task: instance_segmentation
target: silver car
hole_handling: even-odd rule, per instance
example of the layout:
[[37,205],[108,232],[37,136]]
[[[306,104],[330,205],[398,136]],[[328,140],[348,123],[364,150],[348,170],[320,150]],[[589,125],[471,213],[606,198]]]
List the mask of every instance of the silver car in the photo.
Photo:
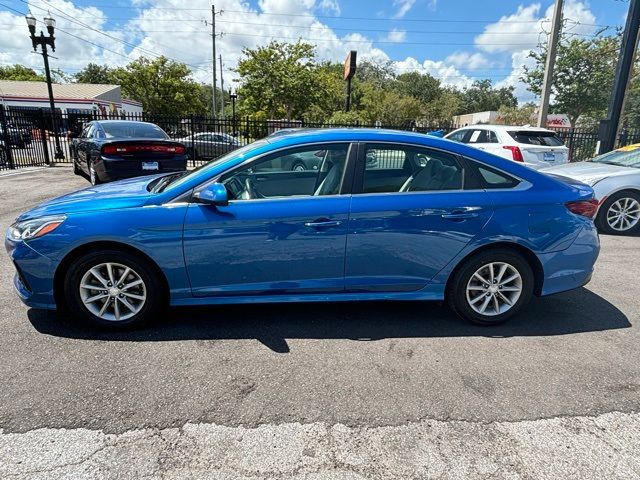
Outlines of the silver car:
[[628,234],[640,231],[640,143],[620,148],[586,161],[557,166],[541,170],[542,172],[571,178],[592,186],[599,201],[598,211],[595,220],[600,231],[612,234]]
[[187,147],[187,151],[190,157],[196,159],[213,159],[225,154],[240,147],[240,142],[232,136],[224,133],[210,132],[202,132],[175,139]]

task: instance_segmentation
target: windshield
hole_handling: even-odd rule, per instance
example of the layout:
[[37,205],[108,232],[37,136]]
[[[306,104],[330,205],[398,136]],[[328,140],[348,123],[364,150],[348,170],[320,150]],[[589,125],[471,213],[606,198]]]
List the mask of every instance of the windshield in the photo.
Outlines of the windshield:
[[113,123],[102,123],[101,125],[107,138],[140,138],[163,139],[169,138],[165,132],[159,127],[153,124],[138,122],[115,122]]
[[640,145],[630,145],[632,146],[623,147],[617,150],[612,151],[588,160],[590,162],[615,165],[629,167],[640,168]]
[[173,188],[178,187],[191,180],[194,176],[211,169],[221,163],[240,157],[248,156],[249,153],[269,143],[265,140],[259,140],[242,147],[231,151],[227,154],[210,161],[188,172],[182,173],[176,176],[171,176],[171,178],[164,182],[156,184],[152,187],[154,193],[160,192],[165,190],[170,186]]

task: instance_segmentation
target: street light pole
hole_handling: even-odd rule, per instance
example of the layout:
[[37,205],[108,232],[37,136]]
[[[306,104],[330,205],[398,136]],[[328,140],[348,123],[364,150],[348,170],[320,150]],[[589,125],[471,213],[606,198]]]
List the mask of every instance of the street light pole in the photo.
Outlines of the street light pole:
[[36,18],[29,12],[25,18],[28,26],[34,51],[37,51],[37,46],[41,46],[44,62],[46,79],[49,98],[50,110],[56,150],[54,155],[54,159],[61,160],[65,159],[61,148],[58,129],[51,77],[48,59],[48,45],[55,53],[55,38],[54,34],[55,24],[55,20],[49,14],[43,19],[49,35],[46,37],[41,30],[39,36],[36,36]]

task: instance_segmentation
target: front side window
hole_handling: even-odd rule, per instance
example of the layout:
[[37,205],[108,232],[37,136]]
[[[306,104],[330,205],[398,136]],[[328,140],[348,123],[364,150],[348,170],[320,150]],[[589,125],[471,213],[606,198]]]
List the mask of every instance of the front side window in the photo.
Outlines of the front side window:
[[463,142],[465,136],[467,132],[467,130],[459,130],[461,131],[454,132],[446,138],[448,139],[459,142]]
[[458,190],[463,188],[463,169],[454,156],[444,152],[408,146],[376,145],[367,145],[365,150],[366,162],[363,181],[363,193],[411,192],[449,190]]
[[[346,169],[349,150],[349,144],[329,144],[302,147],[291,149],[264,157],[222,177],[221,181],[227,189],[230,200],[247,200],[267,198],[316,196],[333,195],[340,193]],[[305,164],[305,168],[298,167]]]

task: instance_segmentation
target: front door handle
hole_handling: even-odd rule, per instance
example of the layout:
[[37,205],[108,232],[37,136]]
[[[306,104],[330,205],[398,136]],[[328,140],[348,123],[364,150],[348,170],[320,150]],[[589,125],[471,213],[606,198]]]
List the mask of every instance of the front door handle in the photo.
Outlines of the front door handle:
[[478,217],[479,212],[481,209],[481,207],[462,207],[460,208],[453,209],[441,215],[443,219],[457,220],[461,220],[474,218]]
[[306,227],[315,228],[322,228],[335,227],[340,225],[342,221],[335,221],[329,220],[319,219],[313,222],[307,222],[304,224]]

